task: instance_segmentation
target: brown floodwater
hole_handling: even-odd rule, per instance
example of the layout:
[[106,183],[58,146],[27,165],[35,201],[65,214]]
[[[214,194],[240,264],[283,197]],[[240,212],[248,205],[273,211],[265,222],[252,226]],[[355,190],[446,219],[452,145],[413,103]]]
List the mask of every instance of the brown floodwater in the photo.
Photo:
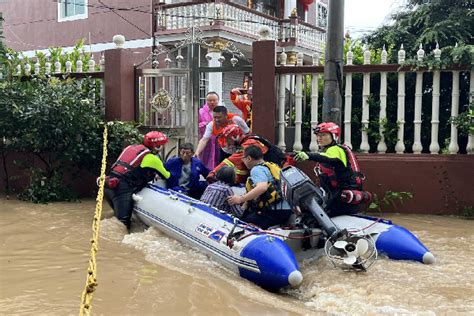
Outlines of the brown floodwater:
[[[430,315],[451,314],[474,315],[474,221],[453,217],[390,214],[385,217],[409,229],[418,236],[437,258],[435,265],[381,259],[366,273],[344,272],[334,268],[324,258],[315,262],[306,262],[300,266],[305,279],[301,288],[280,293],[270,293],[237,276],[199,252],[163,235],[154,229],[145,230],[136,222],[131,234],[127,234],[120,223],[113,217],[110,208],[105,207],[101,224],[98,258],[98,286],[92,302],[92,313],[98,315],[314,315],[322,314],[351,315],[409,314]],[[78,314],[81,294],[85,283],[88,264],[92,220],[96,201],[89,200],[78,203],[56,203],[40,205],[1,198],[0,206],[0,315],[61,315]]]

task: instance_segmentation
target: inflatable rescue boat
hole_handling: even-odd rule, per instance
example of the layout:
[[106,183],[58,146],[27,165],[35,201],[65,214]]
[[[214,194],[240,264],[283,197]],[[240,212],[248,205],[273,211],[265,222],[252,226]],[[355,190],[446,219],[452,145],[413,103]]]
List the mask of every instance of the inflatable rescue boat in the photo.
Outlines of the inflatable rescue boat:
[[267,289],[276,290],[286,287],[297,287],[303,282],[303,276],[298,267],[298,262],[308,259],[316,259],[325,256],[337,266],[358,271],[365,271],[374,263],[380,254],[394,260],[412,260],[427,264],[433,263],[435,259],[429,250],[410,231],[387,220],[365,216],[340,216],[329,219],[320,206],[323,202],[321,191],[298,168],[290,167],[282,170],[282,192],[293,208],[304,211],[297,216],[292,217],[287,226],[263,230],[239,219],[183,194],[166,189],[157,184],[150,184],[134,196],[135,201],[134,212],[147,225],[155,228],[171,237],[200,250],[245,278]]

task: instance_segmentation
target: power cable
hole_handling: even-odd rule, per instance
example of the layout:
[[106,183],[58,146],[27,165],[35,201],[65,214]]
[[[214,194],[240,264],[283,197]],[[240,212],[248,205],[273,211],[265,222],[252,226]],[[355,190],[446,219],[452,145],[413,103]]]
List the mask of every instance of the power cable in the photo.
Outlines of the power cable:
[[113,7],[109,7],[105,5],[102,1],[103,0],[98,0],[98,2],[115,14],[121,18],[121,19],[125,21],[129,24],[133,26],[137,29],[139,30],[148,36],[150,36],[151,38],[152,35],[145,31],[141,28],[124,17],[115,11]]
[[[251,23],[253,24],[264,25],[288,31],[294,31],[294,27],[290,26],[284,26],[278,23],[274,22],[258,21],[246,19],[217,18],[206,16],[175,14],[166,13],[160,15],[163,16],[173,18],[181,18],[197,20],[222,21],[227,22]],[[86,4],[76,4],[81,6],[85,6],[98,9],[105,9],[115,14],[125,21],[145,34],[151,37],[149,33],[144,30],[118,13],[117,11],[142,13],[147,14],[152,14],[151,11],[139,9],[144,6],[138,6],[129,8],[119,7],[115,7],[104,4],[101,0],[97,1],[102,5]],[[52,19],[44,19],[27,22],[8,24],[10,27],[30,24],[51,21],[56,21],[56,18]],[[363,28],[357,29],[350,27],[345,27],[354,33],[370,32],[376,29],[376,27],[372,28]],[[320,30],[312,29],[298,29],[298,34],[305,34],[312,33],[321,34]],[[91,15],[109,13],[102,11],[100,12],[92,12]],[[54,2],[60,2],[63,0],[54,0]]]

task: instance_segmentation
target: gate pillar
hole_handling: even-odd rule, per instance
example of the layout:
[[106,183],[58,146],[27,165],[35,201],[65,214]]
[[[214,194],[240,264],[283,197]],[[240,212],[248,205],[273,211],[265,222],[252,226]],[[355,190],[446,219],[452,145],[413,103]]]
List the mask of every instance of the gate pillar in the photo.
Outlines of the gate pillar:
[[275,143],[276,119],[276,89],[275,85],[276,45],[275,41],[263,40],[263,41],[253,41],[253,62],[252,79],[253,83],[252,112],[252,129],[255,134],[262,136],[266,138],[273,143]]
[[116,49],[105,50],[105,71],[104,75],[105,93],[105,116],[107,121],[115,120],[126,121],[131,121],[135,120],[134,91],[134,77],[133,56],[132,52],[124,49],[116,48]]

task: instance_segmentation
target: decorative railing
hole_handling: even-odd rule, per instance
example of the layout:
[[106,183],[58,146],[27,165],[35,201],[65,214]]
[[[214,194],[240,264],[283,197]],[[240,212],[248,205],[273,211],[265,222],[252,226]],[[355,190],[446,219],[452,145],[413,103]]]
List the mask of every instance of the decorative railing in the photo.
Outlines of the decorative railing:
[[[344,67],[345,84],[343,96],[343,133],[342,138],[344,143],[365,153],[371,152],[387,153],[387,146],[384,129],[388,121],[396,126],[396,145],[392,143],[393,151],[399,154],[407,152],[436,154],[443,153],[455,154],[461,151],[474,154],[474,136],[471,132],[467,137],[465,148],[460,148],[458,141],[458,128],[454,119],[459,117],[460,95],[469,95],[467,103],[472,104],[474,95],[474,74],[472,66],[453,66],[441,69],[429,69],[425,66],[414,69],[403,65],[405,61],[405,52],[402,47],[398,52],[398,64],[387,64],[387,52],[383,49],[381,57],[381,64],[370,64],[370,51],[366,49],[364,53],[364,65],[352,65],[353,54],[350,50],[347,54],[347,63]],[[320,111],[322,107],[318,100],[322,92],[318,87],[321,82],[325,67],[319,65],[319,55],[315,54],[313,58],[313,65],[303,65],[303,55],[298,53],[296,66],[287,66],[287,55],[283,52],[280,56],[280,65],[276,67],[277,79],[278,113],[277,124],[278,146],[284,149],[302,150],[304,146],[302,136],[304,120],[303,108],[310,107],[309,125],[313,127],[317,125]],[[387,76],[394,74],[398,77],[398,83],[396,96],[396,118],[387,116],[388,107]],[[451,92],[450,100],[440,105],[441,73],[452,73],[451,87],[442,87]],[[363,74],[357,78],[362,81],[361,104],[353,104],[353,83],[355,74]],[[377,132],[376,149],[370,147],[369,141],[374,142],[374,133],[369,133],[369,115],[377,117],[379,128]],[[414,94],[409,94],[405,86],[407,76],[415,76]],[[405,105],[406,100],[413,95],[413,118],[405,115],[407,109]],[[353,134],[354,111],[358,107],[359,116],[361,129]],[[446,139],[439,139],[440,124],[450,124]],[[312,132],[309,147],[310,151],[318,151],[318,145],[315,136]],[[370,99],[374,97],[379,106],[378,113],[371,113]],[[427,126],[426,117],[430,117],[430,134],[422,135],[422,125]],[[469,75],[469,91],[460,89],[460,75],[466,83]],[[379,81],[380,90],[371,92],[371,78]],[[440,109],[449,113],[450,118],[440,123]],[[420,46],[418,53],[418,61],[422,61],[425,53]],[[441,51],[437,47],[434,52],[435,59],[439,61]],[[429,101],[428,97],[432,98],[429,113],[423,112]],[[407,135],[405,128],[408,123],[413,131],[413,135]],[[294,128],[294,139],[284,136],[288,132]],[[431,81],[427,74],[431,76],[432,84],[424,88],[423,80]],[[422,137],[430,140],[430,144],[422,146]],[[360,143],[353,144],[353,135],[360,139]]]
[[62,63],[58,60],[53,62],[47,61],[43,63],[40,63],[38,58],[34,57],[29,59],[22,59],[15,67],[15,72],[11,75],[20,77],[37,76],[41,75],[58,76],[67,75],[73,77],[83,77],[88,76],[96,78],[103,78],[105,67],[105,59],[103,55],[97,64],[92,57],[88,61],[86,66],[81,59],[73,60],[68,60]]
[[296,18],[284,19],[280,19],[248,8],[228,1],[218,0],[211,2],[206,1],[200,2],[190,2],[165,5],[156,3],[154,6],[155,26],[155,32],[164,34],[169,33],[175,33],[172,31],[183,31],[193,26],[201,28],[203,31],[218,28],[230,31],[254,40],[260,38],[258,33],[260,26],[264,25],[269,27],[270,33],[267,38],[281,43],[286,42],[293,42],[295,46],[302,46],[309,50],[322,52],[326,37],[324,29],[300,21]]

